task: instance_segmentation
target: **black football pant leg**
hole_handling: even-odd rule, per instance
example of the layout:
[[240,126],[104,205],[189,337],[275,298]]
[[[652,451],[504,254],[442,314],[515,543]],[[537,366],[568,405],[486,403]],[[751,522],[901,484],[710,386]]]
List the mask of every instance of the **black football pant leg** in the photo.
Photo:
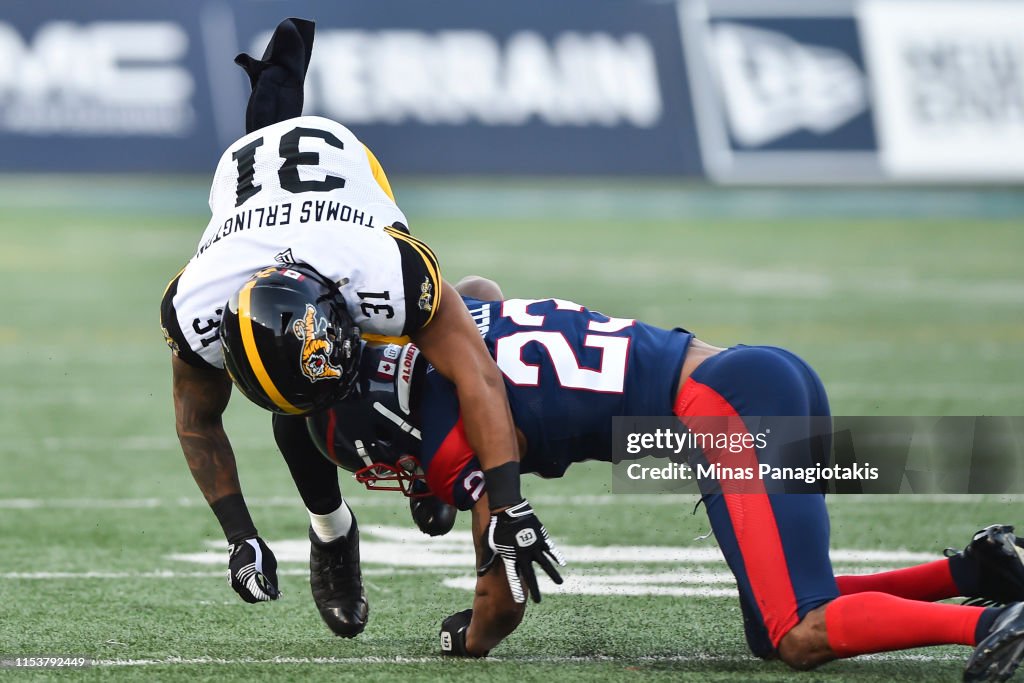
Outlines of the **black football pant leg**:
[[342,499],[338,478],[338,468],[319,452],[308,433],[305,417],[273,414],[273,431],[276,442],[289,468],[292,477],[306,508],[312,513],[322,515],[334,512],[341,505]]

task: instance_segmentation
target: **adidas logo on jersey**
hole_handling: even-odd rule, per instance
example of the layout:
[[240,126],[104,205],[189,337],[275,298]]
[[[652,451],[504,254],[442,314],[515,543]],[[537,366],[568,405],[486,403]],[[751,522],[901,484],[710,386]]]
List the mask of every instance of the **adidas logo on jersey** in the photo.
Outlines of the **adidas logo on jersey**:
[[283,251],[278,253],[274,257],[275,262],[285,265],[295,264],[296,262],[293,256],[291,248],[288,248]]

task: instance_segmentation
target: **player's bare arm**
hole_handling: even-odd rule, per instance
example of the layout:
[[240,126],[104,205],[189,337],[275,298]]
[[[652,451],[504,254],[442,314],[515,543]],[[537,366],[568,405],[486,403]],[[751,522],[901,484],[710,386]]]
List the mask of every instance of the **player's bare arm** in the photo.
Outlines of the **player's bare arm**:
[[450,283],[442,282],[442,293],[433,320],[413,336],[419,348],[436,369],[455,385],[468,443],[477,455],[482,467],[488,493],[491,516],[486,539],[492,553],[477,567],[480,573],[488,572],[497,557],[502,557],[508,583],[516,602],[524,602],[528,593],[536,603],[541,599],[533,564],[538,563],[556,584],[563,581],[554,564],[565,566],[565,561],[520,491],[519,450],[502,374],[488,351],[464,303]]
[[516,601],[502,566],[502,558],[492,559],[493,553],[486,540],[492,516],[487,495],[485,492],[472,508],[474,539],[478,566],[487,565],[487,569],[479,571],[472,608],[451,615],[442,622],[440,633],[442,655],[450,656],[473,657],[484,657],[518,627],[525,612],[525,601]]
[[230,398],[232,383],[224,370],[197,368],[172,354],[172,389],[175,412],[176,429],[181,447],[194,479],[217,517],[229,542],[229,574],[232,587],[245,602],[255,603],[277,599],[280,595],[277,588],[276,559],[267,545],[258,535],[242,495],[233,451],[222,424],[222,416]]
[[413,340],[436,370],[454,383],[462,410],[467,436],[485,471],[519,459],[512,418],[500,371],[488,352],[465,305],[453,287],[444,281],[437,310],[432,321],[413,336]]
[[212,504],[225,496],[241,493],[233,451],[223,427],[222,415],[229,401],[232,385],[227,373],[221,370],[197,368],[172,355],[173,394],[177,434],[188,465],[196,482],[208,503]]
[[[526,603],[515,603],[503,570],[495,563],[487,572],[478,576],[473,605],[473,615],[466,636],[466,646],[468,653],[474,656],[483,656],[497,645],[517,628],[525,612]],[[484,562],[487,549],[484,540],[490,516],[486,492],[472,509],[472,521],[478,567]]]

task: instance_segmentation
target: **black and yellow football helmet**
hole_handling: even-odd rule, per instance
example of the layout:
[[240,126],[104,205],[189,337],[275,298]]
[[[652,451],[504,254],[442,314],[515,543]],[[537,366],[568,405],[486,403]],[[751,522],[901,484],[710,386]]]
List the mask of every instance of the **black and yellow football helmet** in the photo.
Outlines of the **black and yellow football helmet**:
[[224,357],[224,364],[236,387],[251,401],[273,412],[291,415],[307,415],[329,407],[349,394],[357,378],[361,348],[360,331],[350,316],[338,286],[306,263],[265,267],[250,278],[226,305],[219,331]]

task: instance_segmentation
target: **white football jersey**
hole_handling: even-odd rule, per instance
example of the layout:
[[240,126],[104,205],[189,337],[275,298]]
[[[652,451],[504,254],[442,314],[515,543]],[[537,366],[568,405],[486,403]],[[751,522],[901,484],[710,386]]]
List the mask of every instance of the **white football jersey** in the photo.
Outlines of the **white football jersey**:
[[161,305],[161,321],[167,343],[183,360],[198,366],[224,367],[218,329],[226,302],[253,274],[267,266],[304,262],[339,284],[351,316],[366,336],[399,337],[410,335],[430,321],[440,296],[441,274],[435,257],[428,247],[408,234],[406,217],[395,203],[386,177],[371,152],[344,126],[328,119],[309,116],[287,120],[250,133],[230,146],[219,161],[209,198],[212,217],[188,265],[169,283]]

